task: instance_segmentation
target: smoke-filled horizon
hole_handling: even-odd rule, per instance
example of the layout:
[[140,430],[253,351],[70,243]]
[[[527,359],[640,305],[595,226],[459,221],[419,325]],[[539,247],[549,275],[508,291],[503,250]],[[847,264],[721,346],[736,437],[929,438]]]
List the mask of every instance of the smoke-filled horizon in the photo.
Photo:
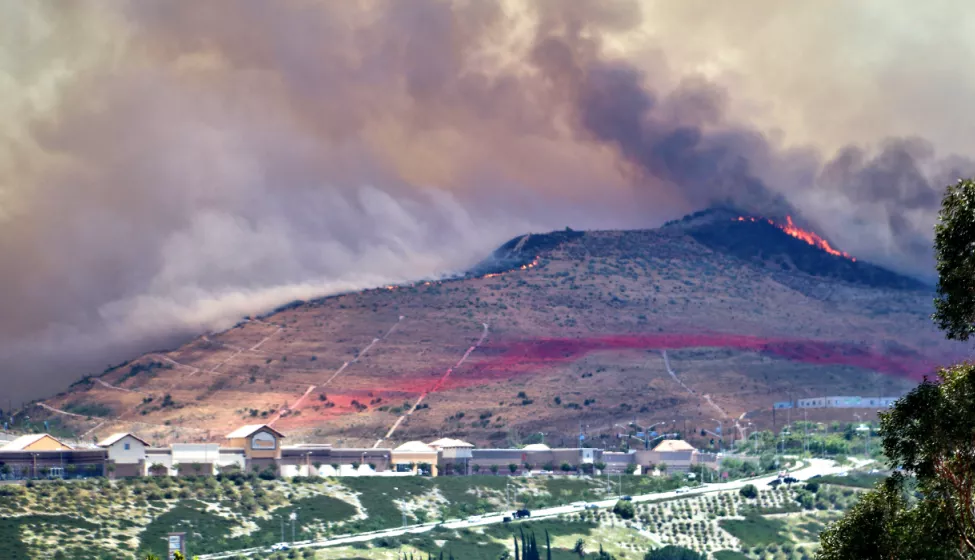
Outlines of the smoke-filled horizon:
[[5,391],[14,400],[48,395],[87,372],[206,330],[217,330],[286,301],[458,272],[505,240],[531,230],[650,227],[712,204],[732,204],[767,216],[791,213],[846,252],[917,276],[931,277],[931,232],[943,186],[975,170],[968,153],[975,131],[966,117],[975,79],[968,68],[975,42],[968,30],[975,19],[946,2],[828,1],[806,6],[765,0],[743,2],[562,0],[484,2],[476,0],[267,1],[114,1],[15,3],[0,5],[0,166],[0,360]]

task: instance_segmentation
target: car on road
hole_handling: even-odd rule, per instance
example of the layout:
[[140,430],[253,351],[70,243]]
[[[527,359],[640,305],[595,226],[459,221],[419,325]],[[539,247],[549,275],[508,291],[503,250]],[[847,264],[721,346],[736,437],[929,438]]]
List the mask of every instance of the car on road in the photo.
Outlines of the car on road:
[[271,546],[271,551],[280,551],[289,550],[290,546],[286,543],[282,542],[278,543]]
[[789,476],[786,477],[782,479],[782,481],[787,484],[791,484],[800,482],[799,481],[799,480],[793,477]]
[[592,503],[591,504],[587,504],[585,507],[585,509],[590,510],[598,509],[600,507],[596,504]]
[[782,482],[780,479],[774,479],[768,483],[768,485],[774,487],[774,488],[779,486]]
[[514,518],[519,519],[530,517],[531,513],[528,509],[522,509],[514,512],[513,515]]
[[675,493],[678,494],[686,493],[690,491],[690,488],[688,487],[682,487],[675,490]]
[[627,495],[620,498],[624,501],[632,501],[632,497],[628,495]]

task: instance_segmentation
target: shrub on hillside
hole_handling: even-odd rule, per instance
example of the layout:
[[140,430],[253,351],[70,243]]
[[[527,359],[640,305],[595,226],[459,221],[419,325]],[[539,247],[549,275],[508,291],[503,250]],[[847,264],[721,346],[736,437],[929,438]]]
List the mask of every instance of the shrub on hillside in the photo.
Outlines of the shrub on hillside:
[[756,487],[752,484],[747,484],[739,490],[740,495],[746,498],[751,499],[755,499],[758,495],[758,491]]
[[628,501],[620,500],[613,506],[613,512],[620,517],[624,519],[633,519],[635,515],[635,508],[632,502]]

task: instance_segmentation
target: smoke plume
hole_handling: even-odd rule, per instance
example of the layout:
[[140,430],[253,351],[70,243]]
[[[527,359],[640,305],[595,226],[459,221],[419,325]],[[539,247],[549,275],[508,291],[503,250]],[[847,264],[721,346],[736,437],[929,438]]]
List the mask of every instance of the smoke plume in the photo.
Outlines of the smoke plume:
[[850,253],[918,275],[929,274],[931,230],[942,186],[975,168],[964,156],[975,129],[964,122],[975,81],[967,68],[973,49],[969,17],[936,2],[829,2],[807,7],[762,0],[732,3],[581,0],[504,1],[373,0],[363,3],[264,0],[188,2],[116,1],[5,3],[0,12],[0,264],[0,354],[6,390],[14,400],[49,394],[86,371],[206,329],[216,329],[288,300],[449,273],[475,262],[504,239],[523,232],[558,228],[649,227],[710,204],[729,203],[768,215],[793,212]]

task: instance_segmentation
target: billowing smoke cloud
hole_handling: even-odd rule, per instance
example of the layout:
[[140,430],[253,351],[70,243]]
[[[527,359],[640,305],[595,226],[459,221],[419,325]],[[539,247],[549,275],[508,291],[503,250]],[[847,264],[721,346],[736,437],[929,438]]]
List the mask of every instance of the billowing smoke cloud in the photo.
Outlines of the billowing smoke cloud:
[[[520,232],[564,227],[647,227],[713,203],[730,203],[763,213],[796,212],[852,253],[921,274],[928,271],[930,229],[942,185],[974,167],[962,157],[943,158],[973,139],[951,111],[966,106],[975,85],[964,71],[971,50],[961,17],[946,20],[916,3],[868,8],[841,2],[816,11],[765,2],[731,4],[549,0],[527,3],[435,0],[350,2],[279,1],[8,3],[0,12],[0,255],[0,354],[6,391],[15,399],[46,394],[81,374],[150,347],[161,346],[289,300],[457,271],[477,260],[501,241]],[[937,20],[938,37],[903,31],[901,15],[911,10]],[[888,18],[889,41],[862,41],[862,31],[878,32],[877,15]],[[922,88],[904,70],[914,68],[930,82]]]

